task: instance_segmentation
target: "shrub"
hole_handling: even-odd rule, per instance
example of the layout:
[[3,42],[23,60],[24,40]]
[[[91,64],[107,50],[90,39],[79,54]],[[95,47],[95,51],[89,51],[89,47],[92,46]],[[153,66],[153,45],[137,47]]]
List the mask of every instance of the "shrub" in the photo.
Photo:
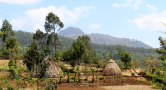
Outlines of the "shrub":
[[15,65],[13,60],[11,59],[8,64],[9,69],[8,70],[10,73],[10,77],[13,79],[17,79],[21,78],[21,75],[19,71],[16,67],[16,65]]
[[119,59],[118,65],[121,70],[122,72],[123,70],[123,66],[124,66],[122,61],[120,60]]
[[68,63],[72,66],[73,70],[74,68],[76,64],[77,63],[73,60],[72,60]]
[[58,62],[58,65],[62,70],[64,72],[68,71],[67,70],[67,69],[62,62]]
[[86,79],[87,81],[90,74],[91,71],[89,70],[88,69],[85,65],[85,68],[82,69],[82,72],[85,73],[86,77]]

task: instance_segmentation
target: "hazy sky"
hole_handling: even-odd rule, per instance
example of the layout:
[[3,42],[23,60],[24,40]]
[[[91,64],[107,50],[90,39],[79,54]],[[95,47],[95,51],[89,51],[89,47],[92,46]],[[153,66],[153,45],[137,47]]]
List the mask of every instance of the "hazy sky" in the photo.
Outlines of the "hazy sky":
[[12,24],[13,28],[13,30],[21,30],[29,32],[35,32],[37,28],[42,29],[40,30],[45,31],[44,28],[45,18],[49,12],[52,12],[59,16],[61,21],[64,23],[64,29],[70,26],[76,27],[81,29],[82,30],[87,34],[94,33],[98,33],[110,35],[117,37],[136,39],[145,43],[155,48],[161,47],[158,38],[159,36],[166,37],[166,34],[159,33],[158,31],[166,31],[166,26],[160,23],[162,22],[166,24],[166,0],[0,0],[0,28],[1,28],[3,20],[6,19]]

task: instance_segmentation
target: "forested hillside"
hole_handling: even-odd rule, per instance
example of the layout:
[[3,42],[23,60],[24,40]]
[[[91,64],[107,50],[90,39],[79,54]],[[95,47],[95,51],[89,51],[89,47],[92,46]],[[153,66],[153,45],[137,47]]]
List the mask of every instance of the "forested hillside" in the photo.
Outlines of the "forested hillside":
[[[154,49],[148,49],[137,47],[131,47],[124,45],[120,45],[123,49],[123,51],[127,51],[131,53],[130,54],[134,57],[132,59],[142,60],[144,58],[149,55],[154,55],[152,56],[157,57],[158,55]],[[91,44],[93,49],[94,47],[97,53],[102,58],[104,58],[104,53],[107,58],[108,53],[110,49],[110,47],[113,53],[113,59],[117,59],[116,60],[120,58],[116,55],[117,51],[116,52],[117,45],[111,45],[99,44],[95,44],[93,43]],[[26,32],[19,30],[20,31],[15,31],[15,35],[18,39],[19,42],[22,47],[25,47],[31,44],[33,40],[33,33],[27,32]],[[72,40],[72,39],[67,37],[61,36],[59,34],[59,37],[64,47],[62,48],[69,48],[71,46]]]
[[[151,48],[152,48],[152,47],[142,42],[137,40],[124,38],[120,38],[108,35],[102,34],[97,34],[99,33],[95,34],[93,33],[91,34],[86,34],[87,35],[91,38],[92,43],[101,44],[111,45],[115,45],[119,44],[120,45],[124,45],[132,47],[140,47],[149,48],[147,49]],[[78,28],[73,27],[69,27],[65,29],[60,31],[58,34],[62,36],[63,36],[76,39],[79,35],[85,35],[85,33],[80,29]]]

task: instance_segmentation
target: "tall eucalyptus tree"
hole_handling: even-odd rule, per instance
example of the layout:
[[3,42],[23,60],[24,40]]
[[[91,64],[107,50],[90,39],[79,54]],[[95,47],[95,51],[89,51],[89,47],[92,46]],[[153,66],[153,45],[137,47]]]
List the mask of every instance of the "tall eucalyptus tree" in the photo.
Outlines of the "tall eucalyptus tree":
[[59,29],[62,29],[64,26],[62,22],[60,20],[58,16],[51,12],[46,16],[45,26],[44,24],[44,26],[47,33],[52,35],[53,36],[52,40],[53,38],[53,42],[55,46],[55,52],[58,44],[57,43],[57,38],[58,40],[57,36],[57,32],[61,30]]

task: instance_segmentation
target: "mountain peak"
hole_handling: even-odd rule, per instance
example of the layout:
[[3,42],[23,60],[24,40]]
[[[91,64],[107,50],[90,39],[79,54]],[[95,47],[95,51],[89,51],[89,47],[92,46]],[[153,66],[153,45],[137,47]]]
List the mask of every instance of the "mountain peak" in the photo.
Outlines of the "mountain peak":
[[81,35],[85,34],[81,29],[73,27],[69,26],[71,27],[65,28],[67,29],[62,30],[57,34],[60,35],[69,37],[75,35]]

